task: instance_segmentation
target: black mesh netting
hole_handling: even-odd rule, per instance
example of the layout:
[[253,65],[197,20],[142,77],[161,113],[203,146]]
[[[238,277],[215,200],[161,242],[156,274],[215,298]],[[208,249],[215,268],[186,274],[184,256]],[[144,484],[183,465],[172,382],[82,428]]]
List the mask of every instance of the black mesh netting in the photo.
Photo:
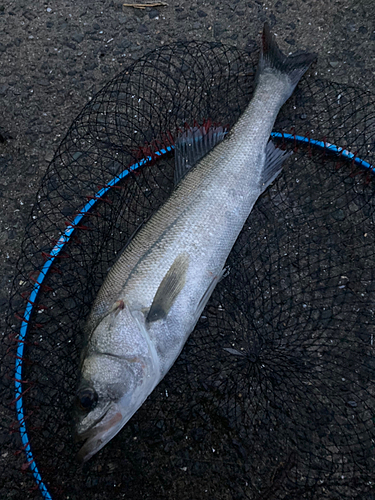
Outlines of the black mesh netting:
[[[119,252],[137,227],[164,201],[173,188],[173,153],[133,172],[101,198],[80,223],[47,274],[29,320],[23,360],[23,402],[28,439],[41,476],[53,499],[257,499],[374,499],[375,432],[374,345],[375,270],[374,223],[375,200],[372,174],[326,151],[285,141],[285,146],[294,150],[279,178],[257,202],[229,258],[227,276],[219,283],[200,321],[173,368],[123,430],[81,469],[73,460],[79,446],[72,441],[72,403],[76,389],[83,323],[98,289]],[[33,284],[56,241],[82,207],[125,168],[170,142],[178,127],[208,120],[232,126],[252,95],[255,62],[248,55],[226,46],[193,43],[166,47],[145,56],[106,85],[81,112],[58,149],[40,187],[23,243],[10,305],[8,351],[1,367],[6,373],[1,411],[4,415],[14,395],[15,338]],[[275,125],[276,131],[301,135],[343,146],[371,164],[375,164],[375,96],[357,89],[315,80],[311,70],[282,110]],[[22,477],[23,453],[14,459],[9,449],[2,475],[2,498],[30,498],[41,494],[34,488],[30,464]]]

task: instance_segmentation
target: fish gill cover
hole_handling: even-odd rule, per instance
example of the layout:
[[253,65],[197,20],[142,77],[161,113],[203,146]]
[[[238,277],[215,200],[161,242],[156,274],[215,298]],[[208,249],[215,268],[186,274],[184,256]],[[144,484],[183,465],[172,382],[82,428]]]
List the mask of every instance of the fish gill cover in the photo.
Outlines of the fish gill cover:
[[[135,230],[164,202],[173,188],[173,142],[184,126],[211,122],[230,127],[243,111],[252,95],[255,65],[253,57],[236,49],[214,44],[191,43],[163,47],[142,58],[107,84],[82,110],[59,147],[40,186],[25,235],[15,277],[8,318],[7,355],[1,360],[3,380],[1,410],[5,423],[13,411],[13,437],[2,450],[1,498],[103,499],[299,499],[374,498],[375,433],[374,344],[375,271],[374,220],[375,201],[373,172],[359,164],[375,164],[375,97],[364,91],[315,79],[310,71],[282,110],[275,124],[277,144],[293,151],[280,176],[256,203],[228,260],[226,276],[216,288],[196,328],[174,366],[121,432],[82,468],[74,460],[78,447],[73,438],[72,408],[78,379],[83,325],[98,290],[109,269]],[[329,143],[345,149],[344,155],[331,154]]]

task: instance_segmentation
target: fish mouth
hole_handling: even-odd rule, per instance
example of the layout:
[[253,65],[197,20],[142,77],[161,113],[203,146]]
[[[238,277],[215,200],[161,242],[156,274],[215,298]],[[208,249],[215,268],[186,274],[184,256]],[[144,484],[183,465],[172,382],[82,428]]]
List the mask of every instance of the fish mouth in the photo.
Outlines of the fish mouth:
[[76,441],[85,441],[83,445],[76,456],[76,461],[82,464],[86,462],[112,439],[122,427],[123,416],[121,412],[118,410],[111,415],[110,418],[106,418],[109,412],[109,409],[105,415],[101,418],[99,422],[89,429],[76,436]]

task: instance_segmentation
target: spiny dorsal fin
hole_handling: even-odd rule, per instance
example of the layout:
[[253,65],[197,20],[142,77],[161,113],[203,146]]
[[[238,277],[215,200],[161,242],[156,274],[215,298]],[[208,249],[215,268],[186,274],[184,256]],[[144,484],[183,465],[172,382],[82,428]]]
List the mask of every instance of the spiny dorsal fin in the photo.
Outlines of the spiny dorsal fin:
[[145,320],[149,323],[165,318],[168,314],[172,306],[185,284],[187,271],[189,264],[189,256],[186,254],[180,254],[175,260],[163,279],[156,293],[150,309]]
[[175,143],[175,174],[174,179],[175,185],[178,184],[188,171],[204,157],[217,144],[222,141],[228,131],[224,127],[207,124],[199,127],[196,126],[186,129],[177,139]]

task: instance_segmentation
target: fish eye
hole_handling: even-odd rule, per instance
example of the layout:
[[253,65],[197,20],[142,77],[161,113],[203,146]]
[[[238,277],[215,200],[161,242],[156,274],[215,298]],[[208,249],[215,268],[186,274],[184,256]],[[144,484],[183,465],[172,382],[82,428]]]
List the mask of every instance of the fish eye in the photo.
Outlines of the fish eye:
[[76,401],[77,405],[81,410],[86,411],[92,410],[96,405],[98,400],[98,396],[95,390],[91,388],[87,387],[83,388],[84,389],[79,390],[76,397]]

